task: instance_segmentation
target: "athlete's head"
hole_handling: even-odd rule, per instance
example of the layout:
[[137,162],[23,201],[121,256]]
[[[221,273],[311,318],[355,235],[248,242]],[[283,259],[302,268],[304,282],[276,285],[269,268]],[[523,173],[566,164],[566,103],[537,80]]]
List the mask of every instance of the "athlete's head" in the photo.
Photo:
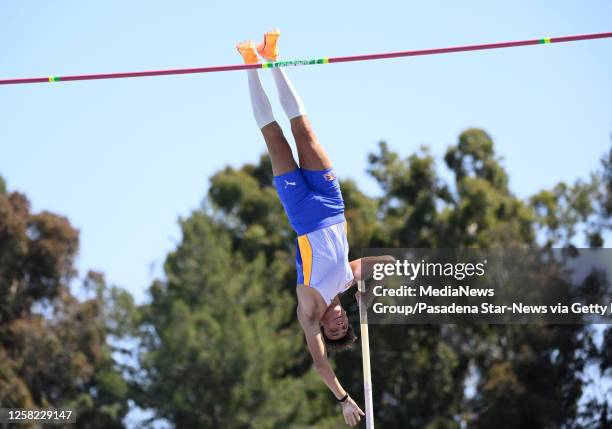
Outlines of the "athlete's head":
[[321,331],[328,351],[339,352],[352,348],[357,338],[353,328],[349,321],[346,312],[339,304],[332,309],[328,310],[321,321]]

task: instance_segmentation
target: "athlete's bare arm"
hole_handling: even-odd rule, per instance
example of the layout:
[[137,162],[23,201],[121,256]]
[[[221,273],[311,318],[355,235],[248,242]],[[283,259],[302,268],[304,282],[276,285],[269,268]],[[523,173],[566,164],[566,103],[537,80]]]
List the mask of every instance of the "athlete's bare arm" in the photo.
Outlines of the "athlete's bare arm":
[[338,400],[346,395],[346,392],[341,385],[334,373],[328,361],[325,345],[323,340],[318,318],[314,313],[306,314],[299,306],[297,312],[299,322],[304,332],[306,339],[308,349],[312,358],[315,368],[325,383]]
[[[349,263],[354,277],[354,282],[368,280],[373,277],[374,264],[379,263],[395,263],[395,258],[390,255],[382,255],[384,256],[366,257],[354,260]],[[364,294],[364,301],[366,308],[370,306],[374,298],[371,287]],[[361,298],[362,293],[356,290],[355,297],[359,302]]]
[[[329,363],[324,342],[322,336],[319,320],[314,309],[314,304],[307,297],[303,297],[302,306],[298,305],[297,314],[299,322],[305,334],[308,348],[313,360],[314,366],[321,378],[338,400],[346,396],[347,393],[341,385]],[[360,417],[365,415],[350,396],[345,401],[341,403],[344,419],[347,424],[354,426],[360,421]]]
[[397,260],[393,256],[389,255],[385,255],[379,256],[366,257],[351,261],[350,263],[351,269],[353,273],[355,281],[367,280],[373,277],[374,264],[381,263],[393,263]]

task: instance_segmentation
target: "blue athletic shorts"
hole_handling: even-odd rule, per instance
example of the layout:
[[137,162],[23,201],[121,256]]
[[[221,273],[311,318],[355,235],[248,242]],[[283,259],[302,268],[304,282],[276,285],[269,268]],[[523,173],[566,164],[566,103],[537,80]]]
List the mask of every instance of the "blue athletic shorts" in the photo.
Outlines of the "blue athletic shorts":
[[297,169],[282,175],[274,177],[274,183],[281,202],[287,214],[290,223],[299,236],[345,221],[344,214],[344,205],[339,182],[331,168],[326,170],[314,171],[297,168]]

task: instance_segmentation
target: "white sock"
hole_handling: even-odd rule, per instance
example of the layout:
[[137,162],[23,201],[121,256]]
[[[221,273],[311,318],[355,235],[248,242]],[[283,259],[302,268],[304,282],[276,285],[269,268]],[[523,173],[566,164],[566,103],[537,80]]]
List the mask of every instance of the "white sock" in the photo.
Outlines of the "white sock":
[[247,72],[250,97],[253,113],[256,121],[260,129],[272,122],[275,122],[270,102],[260,81],[257,70],[249,69]]
[[307,114],[300,97],[287,77],[282,68],[273,68],[272,72],[278,91],[280,102],[285,112],[289,119],[290,119]]

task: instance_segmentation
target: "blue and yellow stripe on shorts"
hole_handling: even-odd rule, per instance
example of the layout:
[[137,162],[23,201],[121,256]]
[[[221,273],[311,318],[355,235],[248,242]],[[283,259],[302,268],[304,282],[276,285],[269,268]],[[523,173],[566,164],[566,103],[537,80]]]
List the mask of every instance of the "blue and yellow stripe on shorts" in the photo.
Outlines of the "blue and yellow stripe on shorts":
[[300,255],[302,263],[302,267],[304,282],[305,285],[309,286],[311,280],[313,260],[312,253],[312,247],[309,240],[307,235],[302,235],[297,238]]
[[[303,285],[310,286],[313,270],[313,252],[312,245],[309,239],[307,234],[296,237],[297,239],[298,251],[299,255],[298,256],[301,264],[301,268],[303,280]],[[346,235],[348,235],[348,224],[346,221],[344,225]]]

